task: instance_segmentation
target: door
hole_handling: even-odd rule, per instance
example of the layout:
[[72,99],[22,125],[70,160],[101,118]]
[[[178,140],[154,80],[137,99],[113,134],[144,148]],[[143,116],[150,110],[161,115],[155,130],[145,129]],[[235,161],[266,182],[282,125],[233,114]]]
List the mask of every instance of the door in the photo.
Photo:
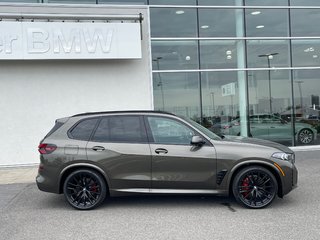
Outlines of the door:
[[268,120],[270,122],[269,126],[269,140],[274,141],[279,140],[277,141],[286,140],[290,140],[292,136],[291,128],[291,124],[283,120],[279,117],[273,115],[272,114]]
[[103,117],[100,122],[91,139],[87,145],[87,151],[88,159],[96,162],[102,167],[109,177],[111,184],[110,189],[116,191],[126,191],[124,192],[144,191],[148,192],[151,186],[151,159],[150,150],[142,117],[137,115],[126,116],[126,115]]
[[160,189],[172,190],[211,189],[215,189],[216,185],[216,155],[215,150],[211,143],[207,142],[201,147],[198,147],[191,145],[192,136],[200,134],[197,131],[179,120],[173,118],[152,116],[145,117],[148,133],[152,158],[152,191],[156,192]]

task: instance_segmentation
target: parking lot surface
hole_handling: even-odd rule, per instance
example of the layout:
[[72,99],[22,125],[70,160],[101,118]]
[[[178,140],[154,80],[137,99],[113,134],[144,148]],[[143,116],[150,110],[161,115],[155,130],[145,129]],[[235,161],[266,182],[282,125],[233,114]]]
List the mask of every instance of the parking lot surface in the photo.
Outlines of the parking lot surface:
[[299,172],[298,187],[282,199],[277,199],[267,208],[259,210],[253,210],[242,208],[231,198],[200,196],[146,196],[114,198],[107,200],[105,204],[95,210],[89,211],[78,211],[71,208],[65,201],[63,195],[56,195],[39,191],[34,183],[10,184],[0,185],[0,239],[55,239],[117,239],[121,240],[128,239],[190,239],[320,239],[320,151],[297,152],[297,165]]

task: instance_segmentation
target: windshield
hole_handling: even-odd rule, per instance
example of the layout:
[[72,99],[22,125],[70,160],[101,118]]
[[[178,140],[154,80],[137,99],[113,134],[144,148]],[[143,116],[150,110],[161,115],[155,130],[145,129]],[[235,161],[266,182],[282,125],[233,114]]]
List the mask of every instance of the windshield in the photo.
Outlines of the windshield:
[[221,138],[220,137],[209,130],[196,122],[188,118],[182,116],[181,118],[182,118],[190,124],[195,128],[206,135],[207,136],[211,139],[216,140],[221,140]]

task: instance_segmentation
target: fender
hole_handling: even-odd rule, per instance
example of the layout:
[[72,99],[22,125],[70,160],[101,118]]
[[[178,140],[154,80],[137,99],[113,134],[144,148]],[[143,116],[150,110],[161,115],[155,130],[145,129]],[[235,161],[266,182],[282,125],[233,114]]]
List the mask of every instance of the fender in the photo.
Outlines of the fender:
[[63,169],[60,174],[59,179],[59,185],[60,187],[62,177],[67,170],[72,168],[79,167],[83,167],[92,168],[96,170],[103,176],[106,181],[109,188],[110,190],[111,186],[111,183],[109,178],[105,172],[98,166],[91,163],[75,163],[70,165],[69,165],[64,168]]
[[[228,175],[227,182],[227,186],[230,186],[232,177],[233,177],[235,172],[241,167],[247,165],[253,165],[257,164],[261,166],[266,166],[271,168],[276,172],[278,176],[274,176],[281,181],[281,186],[283,183],[283,181],[281,177],[281,174],[278,168],[274,166],[271,162],[266,162],[264,158],[264,161],[260,160],[245,160],[239,163],[234,166],[233,167]],[[270,159],[269,161],[271,161]]]

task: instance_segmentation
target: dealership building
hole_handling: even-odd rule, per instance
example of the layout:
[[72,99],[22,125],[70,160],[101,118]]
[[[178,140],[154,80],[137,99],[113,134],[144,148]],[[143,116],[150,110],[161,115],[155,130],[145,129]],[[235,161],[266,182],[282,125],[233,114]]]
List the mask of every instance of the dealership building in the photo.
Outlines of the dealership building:
[[218,134],[249,136],[279,142],[288,146],[297,146],[305,148],[320,148],[320,108],[319,104],[320,88],[320,0],[73,0],[22,0],[6,1],[0,0],[0,92],[1,128],[0,143],[3,150],[0,159],[0,166],[35,164],[39,162],[37,144],[53,125],[55,119],[82,112],[120,110],[163,110],[194,119]]

